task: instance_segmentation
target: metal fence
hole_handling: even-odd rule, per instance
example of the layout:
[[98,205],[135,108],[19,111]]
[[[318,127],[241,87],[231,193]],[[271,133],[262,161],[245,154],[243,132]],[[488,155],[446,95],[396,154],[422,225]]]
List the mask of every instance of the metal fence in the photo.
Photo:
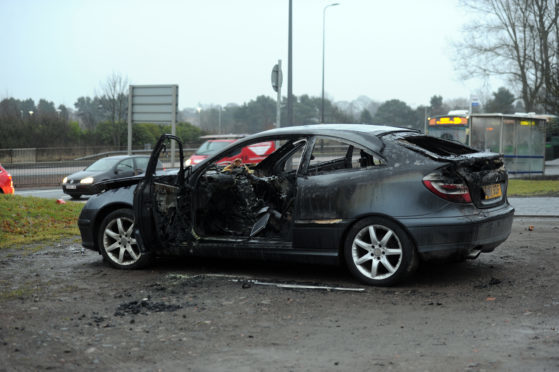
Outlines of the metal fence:
[[[94,153],[89,150],[79,149],[12,149],[4,150],[0,149],[0,164],[11,174],[15,188],[44,187],[60,186],[64,177],[76,172],[84,169],[100,158],[108,156],[119,155],[125,155],[127,151],[106,147],[100,148],[95,148],[98,152]],[[160,160],[167,167],[171,167],[170,150],[161,155]],[[197,146],[191,147],[184,149],[185,160],[196,150]],[[150,155],[152,150],[142,150],[138,149],[133,151],[133,155],[145,154]],[[177,150],[175,157],[175,167],[178,167],[179,155]]]

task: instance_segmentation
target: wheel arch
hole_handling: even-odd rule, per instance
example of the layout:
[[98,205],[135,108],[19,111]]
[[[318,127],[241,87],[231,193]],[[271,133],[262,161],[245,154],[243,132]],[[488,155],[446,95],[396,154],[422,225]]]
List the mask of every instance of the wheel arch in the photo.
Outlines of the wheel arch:
[[101,254],[100,248],[98,244],[96,236],[99,228],[102,222],[106,216],[116,210],[125,208],[133,211],[133,206],[127,203],[123,202],[116,202],[103,206],[96,215],[93,224],[93,232],[94,236],[93,240],[94,244],[94,248]]
[[361,215],[356,218],[350,223],[345,227],[340,239],[338,249],[338,255],[341,261],[345,264],[344,251],[344,245],[347,238],[348,234],[355,225],[361,221],[368,218],[375,217],[386,219],[398,225],[407,235],[407,236],[413,244],[413,248],[417,254],[417,242],[414,237],[410,232],[405,225],[395,218],[386,214],[380,213],[370,213]]

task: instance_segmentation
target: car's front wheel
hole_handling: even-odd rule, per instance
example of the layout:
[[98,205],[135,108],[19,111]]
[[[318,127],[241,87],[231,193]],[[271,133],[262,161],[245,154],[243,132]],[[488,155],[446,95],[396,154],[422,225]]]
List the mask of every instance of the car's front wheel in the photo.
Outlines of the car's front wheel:
[[144,253],[140,252],[139,247],[133,233],[134,223],[134,219],[133,210],[126,208],[121,208],[110,213],[103,219],[98,232],[98,247],[105,260],[113,267],[121,269],[134,269],[143,267],[150,263],[150,256]]
[[408,277],[415,269],[417,265],[417,256],[414,245],[406,232],[398,225],[392,221],[379,217],[370,217],[356,223],[349,231],[344,244],[344,258],[350,272],[361,281],[367,284],[381,286],[394,285]]

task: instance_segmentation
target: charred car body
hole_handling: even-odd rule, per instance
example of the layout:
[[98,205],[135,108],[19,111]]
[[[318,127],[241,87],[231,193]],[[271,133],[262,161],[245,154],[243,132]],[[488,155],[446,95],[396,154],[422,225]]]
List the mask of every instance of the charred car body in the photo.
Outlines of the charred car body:
[[[144,267],[153,257],[174,254],[227,257],[241,257],[337,264],[343,262],[358,279],[372,285],[389,285],[399,282],[412,273],[420,260],[475,258],[481,252],[490,252],[510,235],[514,210],[506,199],[508,179],[500,154],[483,153],[461,144],[427,136],[415,131],[393,127],[366,125],[313,125],[275,129],[253,135],[235,143],[194,167],[181,168],[174,174],[156,174],[156,162],[167,141],[176,140],[182,153],[182,145],[177,137],[164,135],[154,149],[145,176],[106,183],[104,192],[90,199],[83,209],[79,222],[84,247],[99,251],[111,265],[120,268]],[[225,167],[218,161],[245,146],[265,141],[275,141],[277,150],[254,167]]]

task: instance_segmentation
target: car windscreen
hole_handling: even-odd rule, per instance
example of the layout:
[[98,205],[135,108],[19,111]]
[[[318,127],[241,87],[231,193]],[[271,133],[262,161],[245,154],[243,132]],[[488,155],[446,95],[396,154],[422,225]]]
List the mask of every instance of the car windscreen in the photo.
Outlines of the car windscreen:
[[198,155],[210,155],[214,154],[220,150],[231,144],[233,142],[227,141],[205,141],[196,152],[195,154]]
[[121,159],[109,158],[103,158],[98,160],[85,169],[87,171],[105,171],[111,168]]

